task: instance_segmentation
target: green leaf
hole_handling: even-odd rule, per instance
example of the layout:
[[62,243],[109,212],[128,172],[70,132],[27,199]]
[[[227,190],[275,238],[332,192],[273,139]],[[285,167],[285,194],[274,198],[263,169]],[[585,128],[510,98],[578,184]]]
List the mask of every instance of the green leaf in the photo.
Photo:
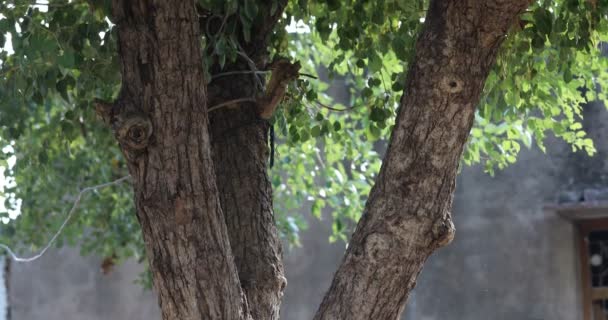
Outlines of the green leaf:
[[331,11],[337,11],[335,10],[341,9],[340,8],[342,4],[342,0],[326,0],[327,2],[328,9]]
[[75,57],[73,52],[71,51],[64,51],[59,57],[58,55],[57,61],[60,66],[66,68],[66,69],[70,69],[74,68],[75,64]]
[[543,8],[538,8],[534,11],[534,15],[535,23],[536,27],[539,32],[544,35],[550,35],[552,30],[552,14],[547,10]]
[[380,71],[382,67],[382,59],[376,52],[372,52],[369,57],[369,60],[368,64],[369,70],[373,73]]
[[258,11],[258,7],[256,2],[255,1],[245,0],[244,3],[244,12],[246,16],[250,21],[254,21],[254,20],[257,15]]
[[[224,8],[225,14],[230,15],[235,14],[237,11],[239,7],[239,5],[237,1],[235,0],[226,0],[224,3]],[[245,8],[247,12],[247,7],[246,7],[248,2],[252,2],[246,0],[245,3]],[[255,17],[255,14],[252,16]]]
[[570,67],[569,67],[565,69],[563,75],[564,82],[567,83],[571,82],[573,78],[572,72]]
[[336,131],[336,132],[341,130],[342,127],[340,122],[339,121],[335,121],[333,124],[334,131]]
[[321,134],[321,127],[318,125],[317,125],[312,128],[310,133],[312,137],[319,137]]
[[545,39],[544,36],[536,34],[532,39],[532,47],[536,49],[540,49],[544,48],[545,43]]
[[384,110],[378,107],[373,107],[371,110],[370,116],[370,120],[374,121],[375,122],[382,122],[384,121],[386,117],[385,116]]

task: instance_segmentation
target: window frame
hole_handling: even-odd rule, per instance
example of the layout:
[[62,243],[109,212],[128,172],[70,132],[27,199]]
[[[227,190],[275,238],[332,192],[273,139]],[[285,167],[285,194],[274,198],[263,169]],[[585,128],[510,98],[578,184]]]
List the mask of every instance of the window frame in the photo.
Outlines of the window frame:
[[[581,272],[580,271],[582,291],[582,298],[583,320],[592,320],[593,308],[593,300],[594,289],[593,291],[589,263],[589,255],[588,236],[591,232],[598,231],[608,231],[608,218],[604,217],[599,217],[595,219],[590,219],[578,220],[576,224],[578,230],[577,234],[579,251],[579,257]],[[601,295],[608,299],[608,289],[606,292]]]

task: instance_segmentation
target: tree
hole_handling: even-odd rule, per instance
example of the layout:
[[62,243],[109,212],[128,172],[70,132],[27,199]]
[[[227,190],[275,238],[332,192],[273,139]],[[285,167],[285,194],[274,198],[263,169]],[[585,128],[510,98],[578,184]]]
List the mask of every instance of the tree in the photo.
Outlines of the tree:
[[[10,38],[11,49],[1,51],[0,121],[4,158],[16,157],[15,165],[6,165],[6,175],[16,182],[4,189],[8,213],[20,204],[23,215],[3,227],[3,237],[41,246],[63,220],[56,215],[73,199],[75,187],[131,174],[135,216],[125,190],[100,190],[60,238],[103,253],[111,260],[120,260],[145,250],[164,319],[277,319],[284,285],[280,234],[297,244],[298,218],[284,213],[306,198],[313,198],[313,215],[327,205],[334,209],[334,237],[345,239],[354,222],[358,221],[341,265],[317,313],[316,319],[397,319],[427,257],[454,237],[450,212],[458,164],[484,161],[488,172],[514,162],[521,143],[530,146],[534,139],[540,147],[548,131],[593,154],[593,145],[581,129],[580,102],[607,97],[590,89],[607,84],[606,63],[598,46],[606,40],[608,3],[602,1],[454,0],[410,1],[296,1],[160,1],[156,0],[72,1],[53,0],[48,3],[15,0],[0,4],[0,43]],[[304,79],[322,66],[330,72],[329,82],[344,79],[355,94],[351,107],[331,106],[324,81]],[[294,173],[283,182],[276,170],[270,180],[268,136],[274,125],[279,133],[277,171]],[[374,151],[374,141],[391,135],[381,167]],[[279,230],[275,225],[272,186],[280,188],[277,200]],[[317,165],[323,188],[311,173]],[[312,32],[285,32],[298,26]],[[42,205],[51,198],[54,205]]]

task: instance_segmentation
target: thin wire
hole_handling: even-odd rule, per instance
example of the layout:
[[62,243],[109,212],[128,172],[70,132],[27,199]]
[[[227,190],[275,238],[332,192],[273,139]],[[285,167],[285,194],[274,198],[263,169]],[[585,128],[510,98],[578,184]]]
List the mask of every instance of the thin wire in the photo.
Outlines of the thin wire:
[[[236,53],[242,57],[242,58],[246,60],[251,70],[252,71],[256,72],[260,71],[256,68],[256,65],[250,57],[245,54],[243,49],[239,44],[239,49],[241,50]],[[256,73],[253,73],[253,77],[257,84],[260,89],[260,90],[264,90],[264,86],[259,78]]]
[[83,195],[88,192],[115,185],[119,184],[129,179],[131,175],[128,175],[114,181],[94,186],[84,188],[80,191],[75,200],[66,218],[60,227],[47,244],[39,253],[33,256],[26,258],[17,256],[11,248],[4,244],[0,243],[0,247],[6,250],[11,257],[13,261],[18,262],[31,262],[38,259],[44,255],[47,250],[51,247],[54,242],[61,233],[66,226],[76,210],[80,202]]

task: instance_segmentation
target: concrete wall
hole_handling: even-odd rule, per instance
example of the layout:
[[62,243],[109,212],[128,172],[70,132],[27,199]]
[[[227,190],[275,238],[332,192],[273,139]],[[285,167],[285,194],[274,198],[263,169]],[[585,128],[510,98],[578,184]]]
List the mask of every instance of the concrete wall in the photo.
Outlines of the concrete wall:
[[[573,154],[569,146],[555,139],[548,139],[546,155],[535,148],[522,150],[517,163],[491,177],[478,166],[464,168],[458,178],[453,214],[457,232],[454,242],[429,258],[403,316],[406,320],[475,320],[479,319],[512,320],[572,320],[581,318],[580,271],[575,225],[542,208],[547,204],[554,202],[561,191],[580,190],[587,187],[608,187],[608,113],[603,105],[591,104],[585,110],[585,128],[595,142],[598,153],[592,158],[581,152]],[[282,314],[284,319],[293,320],[311,319],[339,261],[343,246],[338,244],[327,246],[326,241],[329,229],[312,220],[311,229],[303,237],[303,247],[292,251],[286,257],[288,282]]]
[[420,278],[412,302],[408,319],[426,320],[445,319],[516,319],[520,320],[537,319],[571,320],[580,318],[578,260],[574,226],[551,212],[543,211],[543,204],[552,200],[563,185],[559,175],[562,158],[550,160],[547,156],[534,152],[526,152],[518,164],[491,178],[481,172],[480,168],[467,168],[460,177],[453,210],[457,234],[453,243],[430,258]]
[[52,251],[35,262],[23,264],[13,263],[11,267],[9,289],[11,308],[11,320],[144,320],[161,319],[154,292],[143,290],[141,286],[133,283],[139,274],[140,266],[132,262],[116,267],[109,275],[103,275],[100,269],[101,259],[93,257],[80,257],[78,250],[67,248],[57,251]]
[[410,302],[407,319],[426,320],[453,319],[516,319],[520,320],[543,319],[569,320],[582,318],[580,272],[575,226],[550,211],[542,210],[545,204],[554,202],[561,191],[578,190],[588,187],[606,187],[608,168],[608,113],[602,104],[590,104],[585,110],[585,128],[595,142],[598,154],[592,158],[581,152],[573,154],[569,146],[554,140],[548,143],[546,155],[535,149],[523,151],[517,163],[492,177],[482,173],[479,167],[465,168],[459,177],[453,212],[457,233],[453,243],[430,258],[418,281],[418,285]]
[[[543,210],[543,205],[554,200],[560,191],[593,186],[606,186],[608,167],[608,114],[601,105],[592,105],[587,110],[586,128],[595,140],[599,153],[593,159],[581,154],[571,154],[569,147],[557,141],[548,144],[548,156],[535,149],[522,151],[518,163],[498,173],[494,178],[488,176],[478,167],[465,168],[459,177],[453,213],[457,232],[454,242],[431,257],[426,264],[404,315],[407,320],[450,320],[505,319],[530,320],[535,319],[567,320],[580,319],[579,270],[573,224]],[[117,267],[110,275],[104,277],[99,270],[100,258],[81,258],[74,250],[64,249],[49,254],[37,262],[26,264],[13,264],[10,280],[10,297],[13,320],[160,319],[153,292],[145,292],[133,282],[140,268],[132,263]],[[343,243],[328,244],[329,226],[311,218],[310,229],[302,234],[303,248],[286,249],[285,263],[288,281],[281,318],[288,320],[311,320],[345,248]]]
[[[571,320],[580,318],[579,278],[575,231],[571,222],[559,218],[555,213],[542,210],[545,203],[553,201],[558,193],[572,183],[562,172],[571,161],[569,153],[561,143],[555,143],[549,149],[550,156],[535,150],[524,150],[517,164],[491,177],[484,173],[480,167],[465,168],[459,177],[453,212],[457,232],[455,240],[450,246],[439,251],[428,260],[402,319],[415,320],[440,320],[515,319],[519,320],[538,319]],[[336,244],[328,248],[325,244],[329,230],[313,222],[313,228],[304,236],[303,247],[290,252],[286,259],[287,265],[288,285],[282,314],[284,319],[293,320],[311,319],[339,261],[343,246]]]
[[8,289],[7,284],[8,286],[8,280],[7,275],[8,267],[10,264],[6,258],[0,258],[0,320],[8,320],[10,316],[9,313]]

